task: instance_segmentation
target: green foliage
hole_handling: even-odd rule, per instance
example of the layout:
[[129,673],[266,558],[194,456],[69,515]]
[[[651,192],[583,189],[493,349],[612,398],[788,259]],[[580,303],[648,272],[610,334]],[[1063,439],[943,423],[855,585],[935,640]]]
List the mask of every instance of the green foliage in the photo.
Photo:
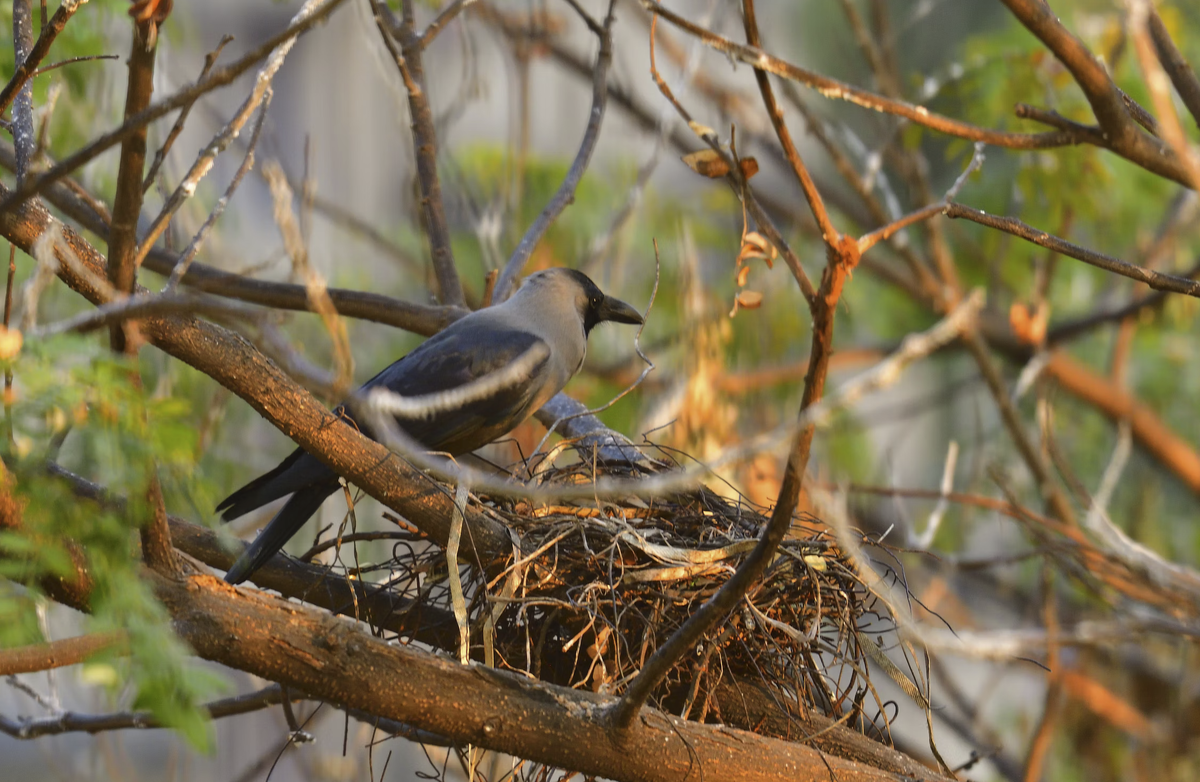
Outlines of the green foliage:
[[[10,418],[14,442],[6,458],[17,478],[16,495],[25,505],[21,530],[0,534],[0,545],[7,555],[0,563],[0,576],[34,586],[43,577],[74,575],[74,556],[93,583],[90,625],[93,630],[123,629],[130,637],[129,656],[113,666],[120,674],[112,688],[114,694],[130,684],[135,692],[133,708],[146,708],[200,749],[211,746],[212,734],[198,704],[218,684],[215,678],[196,669],[170,627],[169,618],[140,574],[136,528],[152,516],[147,499],[149,472],[156,465],[165,485],[180,485],[197,469],[196,431],[186,399],[146,395],[131,382],[136,366],[109,353],[94,341],[74,336],[30,343],[12,366],[17,380]],[[0,581],[0,612],[4,644],[38,641],[31,597]],[[115,496],[126,498],[124,508],[105,507],[77,498],[63,482],[46,474],[40,465],[55,458],[102,484]],[[67,539],[78,547],[68,552]]]
[[[90,93],[93,85],[125,76],[121,60],[97,60],[68,64],[35,77],[32,81],[35,107],[44,107],[55,84],[62,86],[52,121],[55,132],[48,134],[51,153],[57,155],[85,144],[92,132],[95,115],[95,100]],[[125,10],[109,3],[89,3],[79,9],[55,40],[49,58],[40,64],[41,68],[72,58],[112,53],[113,44],[105,28],[112,16]],[[13,48],[0,45],[0,73],[12,74],[15,69]],[[11,42],[12,20],[12,3],[0,7],[0,24],[6,32],[5,39]],[[35,9],[32,33],[35,41],[39,32],[38,14]]]

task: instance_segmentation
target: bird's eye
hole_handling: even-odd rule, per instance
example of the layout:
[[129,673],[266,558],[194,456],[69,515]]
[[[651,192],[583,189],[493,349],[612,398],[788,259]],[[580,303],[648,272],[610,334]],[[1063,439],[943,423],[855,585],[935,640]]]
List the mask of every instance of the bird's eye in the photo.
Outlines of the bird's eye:
[[600,306],[602,299],[598,296],[593,296],[590,301],[590,305],[595,308],[597,308]]

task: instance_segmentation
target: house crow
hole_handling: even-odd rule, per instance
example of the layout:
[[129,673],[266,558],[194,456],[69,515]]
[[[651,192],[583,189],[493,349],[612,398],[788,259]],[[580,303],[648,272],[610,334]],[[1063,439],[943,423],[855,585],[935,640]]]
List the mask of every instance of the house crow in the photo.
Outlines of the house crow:
[[[589,332],[601,321],[640,324],[643,319],[632,306],[604,294],[583,272],[557,267],[531,275],[509,300],[461,318],[368,381],[358,394],[382,387],[402,397],[441,400],[417,415],[396,414],[397,425],[418,443],[431,451],[466,454],[510,432],[554,396],[583,365]],[[238,489],[216,507],[226,522],[289,494],[289,500],[230,569],[224,579],[233,585],[245,581],[287,542],[339,486],[337,473],[299,447],[274,469]],[[378,439],[363,422],[356,422],[344,404],[333,412],[356,424],[367,436]],[[487,379],[503,375],[499,383],[490,384]],[[513,366],[529,368],[512,375]]]

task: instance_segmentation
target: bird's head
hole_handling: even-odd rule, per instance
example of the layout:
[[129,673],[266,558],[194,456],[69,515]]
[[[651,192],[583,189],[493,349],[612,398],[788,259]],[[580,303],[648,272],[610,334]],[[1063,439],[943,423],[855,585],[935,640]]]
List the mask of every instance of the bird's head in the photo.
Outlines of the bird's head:
[[576,270],[558,267],[540,271],[528,277],[515,296],[551,297],[555,300],[572,302],[582,322],[585,335],[589,334],[593,327],[602,322],[609,321],[630,324],[643,324],[643,318],[635,308],[620,300],[604,294],[588,276]]

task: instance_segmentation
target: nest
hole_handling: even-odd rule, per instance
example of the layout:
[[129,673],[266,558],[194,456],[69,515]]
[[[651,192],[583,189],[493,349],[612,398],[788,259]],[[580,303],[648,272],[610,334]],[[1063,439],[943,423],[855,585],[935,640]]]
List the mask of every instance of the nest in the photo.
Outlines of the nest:
[[[461,569],[473,658],[565,686],[619,695],[660,644],[725,583],[755,544],[768,516],[744,500],[734,502],[704,488],[664,497],[540,505],[528,501],[473,496],[470,501],[516,530],[526,553],[485,582],[468,580],[475,572]],[[830,529],[813,516],[794,517],[791,531],[767,571],[738,607],[674,668],[652,698],[655,706],[689,719],[738,723],[721,712],[720,685],[750,682],[767,688],[771,699],[789,715],[807,716],[813,711],[836,719],[854,716],[851,725],[886,735],[886,715],[877,695],[865,715],[861,707],[869,690],[867,657],[880,657],[874,635],[894,627],[838,547]],[[397,582],[416,584],[425,605],[452,611],[444,551],[432,546],[424,550],[409,546],[388,564]],[[541,475],[546,485],[590,482],[590,466],[576,464]]]

